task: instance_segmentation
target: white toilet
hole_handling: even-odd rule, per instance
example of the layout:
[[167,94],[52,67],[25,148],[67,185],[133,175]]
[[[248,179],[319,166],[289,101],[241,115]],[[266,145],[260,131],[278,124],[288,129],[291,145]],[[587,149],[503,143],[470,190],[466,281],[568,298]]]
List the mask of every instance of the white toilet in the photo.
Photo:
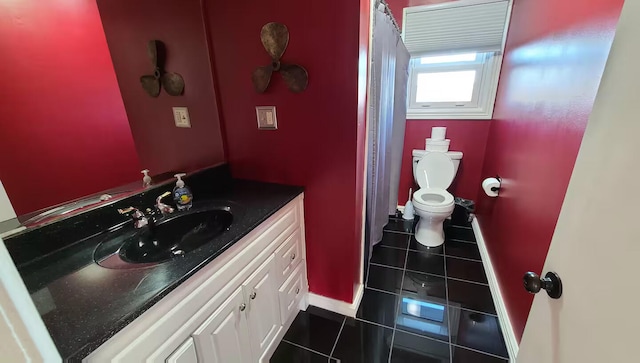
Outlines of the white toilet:
[[462,152],[440,152],[420,150],[413,150],[413,172],[415,180],[420,188],[413,195],[412,202],[416,213],[420,218],[415,229],[415,238],[420,244],[429,247],[437,247],[444,243],[443,223],[452,213],[454,209],[454,197],[446,189],[450,186],[456,175],[463,155]]

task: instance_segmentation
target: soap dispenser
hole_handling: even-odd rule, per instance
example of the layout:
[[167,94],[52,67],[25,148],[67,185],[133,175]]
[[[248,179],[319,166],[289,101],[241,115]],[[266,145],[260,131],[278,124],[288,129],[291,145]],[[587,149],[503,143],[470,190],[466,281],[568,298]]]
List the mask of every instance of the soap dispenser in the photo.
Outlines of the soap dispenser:
[[151,186],[152,182],[152,178],[148,175],[149,171],[148,169],[144,169],[146,170],[142,170],[141,173],[144,174],[143,179],[143,187],[146,187],[144,188]]
[[189,188],[187,187],[182,179],[187,174],[183,173],[173,175],[178,179],[175,187],[173,190],[174,203],[175,202],[178,210],[182,211],[192,208],[193,196]]

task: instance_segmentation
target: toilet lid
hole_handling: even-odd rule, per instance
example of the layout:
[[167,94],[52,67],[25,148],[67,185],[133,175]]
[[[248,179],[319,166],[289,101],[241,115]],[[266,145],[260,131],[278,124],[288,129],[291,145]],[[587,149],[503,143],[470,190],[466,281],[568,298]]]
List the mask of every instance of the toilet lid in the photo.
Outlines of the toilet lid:
[[416,169],[416,180],[421,188],[434,188],[447,189],[451,184],[455,175],[454,164],[450,157],[441,152],[430,152],[425,154],[418,163]]

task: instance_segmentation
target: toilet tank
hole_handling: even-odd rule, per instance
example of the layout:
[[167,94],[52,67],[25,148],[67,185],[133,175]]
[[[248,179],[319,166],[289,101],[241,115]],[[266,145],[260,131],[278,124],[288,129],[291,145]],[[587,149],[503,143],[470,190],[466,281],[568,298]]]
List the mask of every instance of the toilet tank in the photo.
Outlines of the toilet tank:
[[[412,170],[415,182],[418,183],[415,177],[417,164],[424,155],[430,151],[414,149],[412,152],[413,159],[412,166]],[[452,159],[454,167],[454,179],[459,168],[460,162],[463,156],[463,153],[458,151],[450,151],[445,153]]]

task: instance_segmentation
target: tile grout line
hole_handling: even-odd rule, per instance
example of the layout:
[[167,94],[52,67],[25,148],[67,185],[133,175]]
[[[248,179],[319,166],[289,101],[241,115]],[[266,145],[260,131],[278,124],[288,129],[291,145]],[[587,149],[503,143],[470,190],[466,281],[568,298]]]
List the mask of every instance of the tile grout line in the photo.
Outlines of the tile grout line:
[[470,227],[457,225],[451,224],[449,224],[448,228],[453,228],[464,229],[471,230],[474,228]]
[[396,331],[395,327],[392,331],[392,338],[390,344],[388,360],[388,363],[391,363],[391,359],[393,347],[394,342],[396,333]]
[[[367,287],[368,290],[370,290],[387,294],[397,296],[403,295],[400,293],[396,292],[392,292],[373,287]],[[361,320],[367,321],[366,320],[366,319],[358,318]]]
[[452,346],[460,347],[461,348],[476,352],[485,355],[509,361],[508,360],[510,359],[502,356],[480,350],[474,348],[468,347],[462,345],[454,344],[452,342]]
[[[460,282],[468,283],[476,285],[488,287],[488,284],[469,280],[452,277],[444,277],[446,276],[431,273],[427,273],[408,269],[403,270],[399,268],[390,266],[372,263],[374,265],[379,267],[390,268],[396,270],[404,271],[403,276],[403,280],[407,272],[415,273],[445,279],[449,279]],[[375,290],[377,291],[395,295],[401,295],[397,292],[393,292],[374,287],[368,286],[364,286],[368,289]]]
[[[453,362],[453,353],[451,337],[451,330],[452,332],[451,325],[450,310],[451,309],[447,308],[447,312],[448,334],[448,345],[450,356],[449,362]],[[447,270],[446,265],[446,256],[444,259],[444,265],[445,298],[446,304],[448,308],[450,306],[448,286]]]
[[393,233],[397,234],[412,235],[413,235],[413,232],[398,231],[388,230],[383,230],[383,232]]
[[405,250],[406,248],[399,247],[393,246],[383,245],[381,241],[380,247],[396,249],[397,250]]
[[477,241],[470,241],[459,239],[451,238],[447,239],[450,241],[464,243],[477,245]]
[[481,260],[477,260],[465,257],[456,256],[444,254],[445,257],[450,258],[454,258],[460,260],[468,261],[470,262],[474,262],[482,264],[482,262]]
[[381,324],[377,322],[372,321],[357,317],[353,319],[354,320],[377,326],[384,328],[393,330],[395,328]]
[[408,251],[408,252],[421,253],[429,253],[429,254],[441,256],[446,257],[443,250],[443,253],[434,252],[430,251],[422,251],[409,248]]
[[[391,295],[398,296],[402,295],[402,293],[400,292],[392,292],[378,288],[374,287],[366,287],[366,289],[374,291]],[[365,320],[366,319],[358,318],[361,320]]]
[[463,279],[452,277],[448,277],[448,279],[449,279],[462,282],[470,283],[474,284],[488,287],[489,286],[488,283],[485,283],[474,281]]
[[331,357],[325,354],[315,350],[309,348],[293,342],[283,339],[282,341],[297,347],[314,353],[320,355],[324,357],[331,358]]
[[[472,227],[464,225],[456,224],[449,223],[446,227],[453,227],[463,229],[472,229]],[[388,220],[399,221],[406,221],[401,217],[389,216]]]
[[341,334],[344,326],[346,322],[346,316],[344,316],[342,324],[335,341],[329,356],[330,360],[332,358],[336,347]]
[[429,276],[443,278],[443,279],[446,278],[444,275],[442,275],[431,273],[419,271],[417,271],[410,269],[406,269],[407,272],[415,273]]
[[397,331],[401,332],[401,333],[423,338],[428,340],[438,342],[440,343],[447,344],[447,341],[442,340],[431,337],[427,335],[423,335],[413,332],[399,328],[398,327]]
[[465,308],[460,306],[450,305],[452,304],[447,304],[449,307],[456,308],[470,312],[474,313],[481,314],[493,317],[497,317],[497,315],[498,314],[485,312],[473,309]]
[[404,283],[404,279],[406,275],[406,267],[408,258],[409,250],[409,246],[411,237],[409,236],[407,239],[407,248],[405,252],[405,257],[401,282],[400,287],[400,294],[398,295],[399,299],[396,308],[394,316],[394,324],[392,333],[392,337],[389,350],[390,349],[389,353],[388,362],[391,363],[393,347],[397,330],[397,318],[401,308],[402,304],[402,288]]
[[390,268],[398,270],[404,270],[401,268],[389,265],[380,264],[380,263],[371,262],[368,264],[373,265],[380,267]]
[[[405,270],[412,273],[416,273],[429,276],[437,277],[454,280],[461,282],[470,283],[483,286],[487,286],[488,288],[488,283],[485,283],[474,281],[464,279],[453,277],[442,275],[413,270],[411,269],[407,269]],[[377,266],[384,267],[388,267],[390,266],[383,265],[379,265]],[[445,264],[445,271],[446,269],[446,262]]]
[[406,269],[404,270],[413,273],[417,273],[425,275],[428,275],[436,277],[445,278],[446,280],[446,276],[445,275],[441,275],[432,273],[428,273],[420,271],[418,271],[411,269]]

